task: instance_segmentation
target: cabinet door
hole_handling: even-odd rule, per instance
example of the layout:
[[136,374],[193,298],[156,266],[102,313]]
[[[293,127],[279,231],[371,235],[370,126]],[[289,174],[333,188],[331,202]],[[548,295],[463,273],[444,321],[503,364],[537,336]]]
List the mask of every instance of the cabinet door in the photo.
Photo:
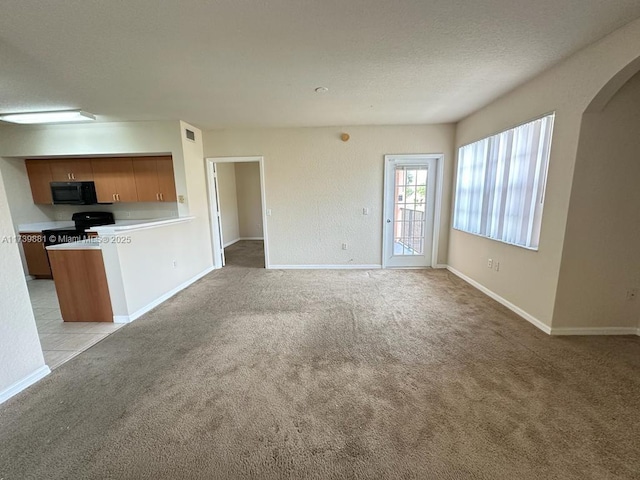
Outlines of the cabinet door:
[[138,198],[134,176],[132,161],[130,158],[103,158],[92,160],[92,167],[98,203],[131,202],[137,202]]
[[42,236],[42,232],[26,232],[21,234],[23,248],[28,269],[29,274],[35,277],[43,278],[41,277],[51,278],[52,274],[50,268],[49,263]]
[[25,162],[27,173],[31,188],[33,200],[35,204],[52,204],[52,200],[50,188],[50,182],[53,181],[49,161],[45,160],[26,160]]
[[94,178],[90,159],[60,159],[50,161],[53,180],[57,182],[80,181],[92,181]]
[[114,170],[115,163],[110,158],[92,159],[92,167],[96,191],[97,199],[99,203],[112,203],[116,202],[116,174]]
[[139,202],[133,168],[133,163],[131,158],[118,158],[112,160],[113,170],[115,173],[115,182],[117,198],[119,202]]
[[162,157],[157,160],[157,167],[159,191],[161,194],[161,200],[167,202],[175,202],[177,198],[173,165],[172,157]]
[[133,160],[133,168],[138,197],[138,201],[143,202],[155,202],[159,201],[159,193],[160,193],[158,181],[157,162],[155,157],[151,157],[147,158],[138,158]]

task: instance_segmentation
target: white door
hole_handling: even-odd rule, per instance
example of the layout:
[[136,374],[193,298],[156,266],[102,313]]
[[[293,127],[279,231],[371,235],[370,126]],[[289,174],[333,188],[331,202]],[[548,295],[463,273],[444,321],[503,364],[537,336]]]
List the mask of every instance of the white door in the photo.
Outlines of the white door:
[[385,178],[383,263],[383,267],[411,267],[416,268],[432,266],[432,258],[436,184],[438,156],[428,155],[399,155],[385,157]]
[[222,231],[222,222],[220,210],[219,189],[218,182],[217,169],[217,165],[213,162],[213,193],[215,202],[214,209],[214,214],[216,215],[217,223],[218,236],[221,267],[225,265],[225,260],[224,249],[223,247],[224,243]]

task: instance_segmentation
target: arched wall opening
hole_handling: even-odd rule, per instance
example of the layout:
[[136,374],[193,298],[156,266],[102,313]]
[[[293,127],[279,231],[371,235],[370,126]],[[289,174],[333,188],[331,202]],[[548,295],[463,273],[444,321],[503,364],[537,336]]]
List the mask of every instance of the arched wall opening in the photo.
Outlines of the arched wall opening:
[[583,115],[574,172],[553,320],[553,331],[560,334],[565,329],[580,333],[574,329],[585,329],[584,333],[619,334],[637,334],[640,320],[640,298],[636,298],[640,289],[640,159],[640,59],[636,59],[611,79],[594,98]]

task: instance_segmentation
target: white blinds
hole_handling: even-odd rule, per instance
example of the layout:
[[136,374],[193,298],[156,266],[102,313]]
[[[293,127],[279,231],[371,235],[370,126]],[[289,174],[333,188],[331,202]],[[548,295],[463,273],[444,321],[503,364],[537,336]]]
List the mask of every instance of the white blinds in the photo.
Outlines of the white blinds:
[[538,248],[544,192],[555,114],[545,117],[463,147],[459,148],[454,215],[454,228],[509,243],[530,248]]

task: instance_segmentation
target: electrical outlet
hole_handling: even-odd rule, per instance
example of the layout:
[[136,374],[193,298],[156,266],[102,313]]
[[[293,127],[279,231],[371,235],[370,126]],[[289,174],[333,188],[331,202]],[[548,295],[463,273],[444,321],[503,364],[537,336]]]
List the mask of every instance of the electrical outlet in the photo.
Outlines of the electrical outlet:
[[637,288],[635,288],[627,290],[626,295],[626,299],[629,301],[635,300],[638,297],[639,291]]
[[131,212],[129,211],[125,211],[124,213],[124,217],[127,218],[131,218]]
[[369,215],[369,208],[365,207],[363,209],[363,215]]
[[348,246],[348,244],[347,243],[343,243],[342,246],[342,250],[347,250]]
[[489,258],[487,263],[487,267],[491,269],[493,266],[493,260],[490,258]]
[[176,268],[177,268],[177,262],[175,259],[173,262],[173,267]]
[[500,269],[500,262],[496,261],[495,263],[494,261],[494,268],[497,273]]

